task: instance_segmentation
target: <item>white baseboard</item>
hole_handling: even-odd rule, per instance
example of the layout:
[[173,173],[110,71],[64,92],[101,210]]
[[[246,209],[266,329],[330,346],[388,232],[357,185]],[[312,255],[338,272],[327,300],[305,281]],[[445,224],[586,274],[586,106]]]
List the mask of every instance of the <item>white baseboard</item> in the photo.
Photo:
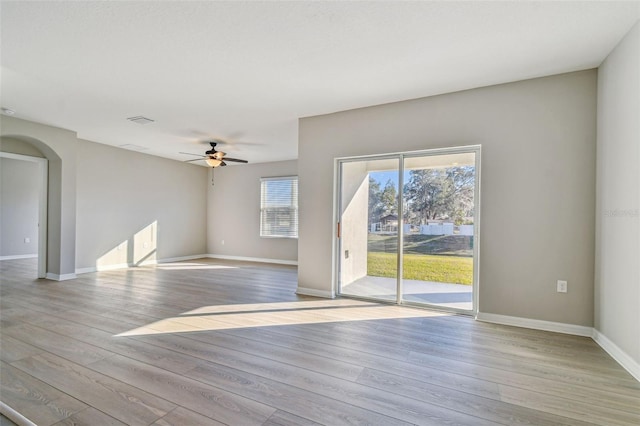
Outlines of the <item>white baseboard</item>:
[[16,255],[0,256],[0,261],[5,260],[25,259],[32,258],[37,258],[38,256],[38,254],[27,254],[23,255]]
[[38,426],[6,404],[0,400],[0,413],[1,413],[10,420],[20,426]]
[[91,273],[101,271],[107,271],[111,270],[124,269],[137,266],[143,266],[182,261],[206,258],[209,256],[205,254],[200,254],[198,255],[193,255],[169,258],[162,259],[158,260],[147,260],[137,264],[131,263],[116,264],[103,266],[99,266],[80,268],[76,269],[76,274],[80,274]]
[[46,275],[46,279],[57,281],[62,281],[74,279],[76,278],[76,274],[74,273],[66,274],[62,274],[60,275],[47,272]]
[[106,271],[120,269],[124,269],[137,266],[153,265],[157,264],[175,262],[199,259],[208,258],[254,262],[278,264],[291,265],[297,265],[297,261],[293,261],[277,259],[261,258],[234,256],[211,254],[199,254],[197,255],[193,255],[160,259],[161,260],[150,260],[144,261],[138,264],[129,263],[90,267],[80,268],[76,269],[76,274],[82,274],[102,271]]
[[594,328],[591,338],[600,346],[636,379],[640,382],[640,364],[631,357],[610,340],[603,334]]
[[592,327],[583,326],[563,323],[546,321],[526,318],[479,312],[477,315],[477,319],[481,321],[526,328],[549,331],[587,337],[592,337]]
[[208,254],[206,257],[218,259],[243,261],[252,262],[267,263],[289,265],[298,265],[297,261],[277,259],[265,258],[260,258],[239,256],[235,256],[212,254]]
[[162,259],[157,261],[157,263],[165,263],[176,262],[199,259],[208,258],[208,255],[204,254],[199,254],[197,255],[193,255],[177,257],[167,258]]
[[88,267],[84,268],[77,268],[76,271],[76,275],[78,275],[95,272],[97,271],[96,267]]
[[335,298],[335,294],[333,292],[329,291],[314,289],[308,288],[298,287],[295,294],[304,295],[318,297],[331,299]]
[[111,270],[124,269],[135,265],[125,263],[123,264],[116,264],[101,266],[88,267],[84,268],[80,268],[76,269],[76,274],[82,274],[95,272],[102,271],[107,271]]

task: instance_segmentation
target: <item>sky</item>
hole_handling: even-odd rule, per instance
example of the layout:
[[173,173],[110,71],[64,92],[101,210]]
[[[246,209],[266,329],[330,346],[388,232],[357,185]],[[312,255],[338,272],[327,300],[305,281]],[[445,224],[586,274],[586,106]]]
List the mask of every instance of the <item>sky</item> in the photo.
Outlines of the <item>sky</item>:
[[[396,190],[400,189],[398,187],[399,174],[397,170],[396,171],[392,171],[370,172],[368,175],[379,183],[382,190],[389,179],[395,184]],[[404,183],[408,182],[409,176],[409,171],[404,171]]]

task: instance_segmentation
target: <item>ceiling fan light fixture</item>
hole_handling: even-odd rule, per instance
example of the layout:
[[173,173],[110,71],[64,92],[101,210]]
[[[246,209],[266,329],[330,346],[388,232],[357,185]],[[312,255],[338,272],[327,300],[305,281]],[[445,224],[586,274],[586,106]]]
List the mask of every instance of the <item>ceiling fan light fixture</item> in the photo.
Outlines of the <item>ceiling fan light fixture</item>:
[[223,158],[226,154],[225,152],[218,151],[212,154],[213,158],[217,159],[218,160],[222,160]]
[[216,158],[208,157],[210,158],[206,158],[205,161],[209,166],[214,168],[220,166],[222,162],[222,161]]

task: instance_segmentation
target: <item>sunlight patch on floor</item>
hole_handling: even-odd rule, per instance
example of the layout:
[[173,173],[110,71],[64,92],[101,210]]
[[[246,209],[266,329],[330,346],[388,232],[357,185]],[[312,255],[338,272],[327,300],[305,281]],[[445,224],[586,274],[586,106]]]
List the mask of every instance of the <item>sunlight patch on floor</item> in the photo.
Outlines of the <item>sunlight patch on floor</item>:
[[206,314],[215,314],[231,312],[265,311],[302,309],[317,308],[345,307],[352,306],[380,306],[376,303],[355,300],[341,299],[327,301],[323,300],[284,302],[271,303],[249,304],[221,305],[215,305],[198,308],[184,313],[181,315]]
[[118,334],[117,336],[130,336],[222,330],[240,328],[324,323],[404,318],[415,318],[441,316],[447,316],[451,314],[420,309],[407,308],[395,305],[383,305],[352,300],[342,299],[338,300],[289,302],[277,303],[228,305],[202,307],[171,318],[164,319],[135,329]]

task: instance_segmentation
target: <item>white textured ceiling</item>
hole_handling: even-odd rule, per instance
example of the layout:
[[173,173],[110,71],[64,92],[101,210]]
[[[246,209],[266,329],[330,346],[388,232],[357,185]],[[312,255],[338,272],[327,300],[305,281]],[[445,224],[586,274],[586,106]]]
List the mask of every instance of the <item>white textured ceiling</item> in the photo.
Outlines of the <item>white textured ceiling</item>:
[[[180,160],[192,159],[177,152],[202,153],[207,147],[200,142],[217,136],[231,142],[223,149],[233,156],[259,162],[297,158],[297,118],[548,75],[597,67],[640,16],[640,2],[167,2],[0,2],[1,25],[1,104],[16,111],[14,116],[76,131],[81,138],[116,146],[128,144],[147,148],[147,153]],[[157,120],[151,125],[136,125],[125,118],[141,115]]]

